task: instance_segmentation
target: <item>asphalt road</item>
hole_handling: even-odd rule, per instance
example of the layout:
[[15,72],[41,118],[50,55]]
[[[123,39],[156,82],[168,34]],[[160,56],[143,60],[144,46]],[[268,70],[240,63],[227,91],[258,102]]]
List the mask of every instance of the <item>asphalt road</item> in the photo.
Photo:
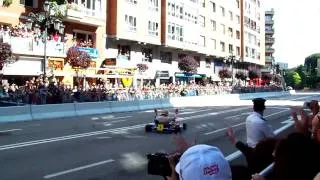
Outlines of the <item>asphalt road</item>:
[[[147,175],[146,166],[147,161],[146,154],[160,151],[169,152],[175,149],[171,134],[144,133],[144,124],[152,122],[153,114],[151,110],[141,112],[120,113],[72,118],[64,118],[48,120],[0,124],[0,168],[1,180],[14,180],[29,179],[35,180],[48,179],[71,180],[120,180],[137,179],[142,180],[163,179],[159,177]],[[244,140],[245,135],[244,124],[245,118],[252,110],[252,106],[221,107],[181,108],[179,118],[188,125],[188,129],[183,134],[189,141],[194,140],[198,143],[204,143],[214,145],[220,148],[226,156],[236,151],[224,135],[227,126],[232,126],[237,129],[237,136]],[[275,130],[289,123],[290,113],[288,106],[271,106],[265,112],[265,116]],[[313,99],[320,100],[320,94],[304,94],[279,98],[269,98],[273,100],[280,100],[305,101]]]

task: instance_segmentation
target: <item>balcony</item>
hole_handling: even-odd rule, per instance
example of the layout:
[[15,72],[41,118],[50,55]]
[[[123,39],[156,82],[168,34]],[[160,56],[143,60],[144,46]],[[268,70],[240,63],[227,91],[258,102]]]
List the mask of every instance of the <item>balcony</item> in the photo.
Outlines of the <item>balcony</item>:
[[[44,56],[44,43],[40,40],[36,41],[32,38],[13,37],[3,38],[4,43],[5,42],[11,44],[12,49],[13,53],[34,56]],[[65,43],[59,42],[53,41],[55,40],[49,40],[51,41],[47,41],[47,46],[46,50],[47,56],[58,57],[65,57],[66,55],[66,47]]]
[[269,48],[267,46],[265,52],[268,53],[274,53],[276,51],[272,48]]
[[274,20],[266,20],[265,23],[267,25],[273,25],[274,24]]
[[104,17],[101,11],[99,10],[94,10],[83,7],[78,5],[74,3],[67,5],[67,9],[66,14],[65,21],[82,24],[96,26],[101,26],[103,25],[105,20],[102,18]]
[[274,10],[267,10],[266,12],[265,10],[265,15],[269,15],[273,16],[274,14]]
[[275,40],[275,38],[266,38],[265,41],[266,44],[274,44]]
[[265,33],[268,34],[274,34],[274,29],[265,29]]
[[266,64],[268,62],[269,63],[273,63],[274,59],[274,57],[270,56],[266,56],[265,58]]

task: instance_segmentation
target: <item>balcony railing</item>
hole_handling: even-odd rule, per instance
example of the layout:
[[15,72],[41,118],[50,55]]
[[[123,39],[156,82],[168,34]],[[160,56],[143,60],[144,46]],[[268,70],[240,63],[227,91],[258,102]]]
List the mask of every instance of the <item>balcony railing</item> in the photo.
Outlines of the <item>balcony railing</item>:
[[270,24],[274,24],[274,20],[267,20],[266,19],[265,24],[269,24],[270,26]]
[[274,43],[275,42],[275,38],[267,38],[265,39],[266,43]]
[[[3,41],[10,44],[12,48],[13,53],[20,54],[30,55],[43,56],[44,54],[44,42],[41,40],[36,41],[32,38],[14,37],[9,37],[7,38],[3,38]],[[47,46],[46,50],[47,56],[61,57],[65,57],[66,55],[66,47],[65,43],[59,42],[57,42],[53,40],[48,40],[47,42]]]
[[265,57],[266,62],[271,62],[272,63],[274,59],[274,57],[268,56]]
[[276,51],[272,48],[267,48],[266,46],[266,52],[270,53],[274,53]]
[[81,19],[86,16],[87,17],[93,17],[99,19],[102,17],[102,12],[101,10],[97,10],[89,9],[85,7],[78,5],[74,3],[67,5],[67,18],[69,17],[73,17]]
[[274,34],[274,30],[272,29],[265,29],[265,33],[268,34]]

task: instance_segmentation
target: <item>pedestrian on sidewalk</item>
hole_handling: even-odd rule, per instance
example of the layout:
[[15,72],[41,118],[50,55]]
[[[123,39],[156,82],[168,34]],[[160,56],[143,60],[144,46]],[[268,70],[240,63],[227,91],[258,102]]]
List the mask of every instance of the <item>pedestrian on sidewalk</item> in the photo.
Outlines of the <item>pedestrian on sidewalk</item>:
[[268,123],[263,117],[264,110],[266,109],[265,104],[266,100],[262,98],[257,98],[252,100],[253,102],[253,112],[247,117],[246,122],[247,143],[249,147],[255,148],[256,145],[262,140],[266,138],[272,137],[276,137],[271,127]]

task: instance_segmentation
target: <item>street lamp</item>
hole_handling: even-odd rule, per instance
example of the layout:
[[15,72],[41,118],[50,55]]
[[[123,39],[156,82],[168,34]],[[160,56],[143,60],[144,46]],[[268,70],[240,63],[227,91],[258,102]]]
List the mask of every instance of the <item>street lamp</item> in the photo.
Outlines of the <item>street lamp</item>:
[[233,51],[231,51],[229,56],[228,56],[223,60],[226,62],[230,61],[231,62],[232,74],[232,87],[234,83],[234,62],[237,60],[235,55],[233,55]]
[[[44,12],[36,13],[32,13],[34,12],[29,13],[28,18],[26,21],[26,25],[28,29],[32,29],[33,26],[34,30],[39,30],[40,28],[39,24],[43,24],[44,26],[44,32],[43,36],[44,44],[44,51],[43,70],[43,75],[44,81],[46,77],[46,73],[47,53],[47,41],[48,27],[49,29],[51,25],[53,25],[55,30],[59,32],[59,34],[63,34],[64,32],[65,27],[62,23],[62,22],[59,18],[55,16],[50,14],[51,10],[53,10],[51,6],[50,7],[50,2],[46,0],[43,5]],[[33,25],[34,23],[34,27]]]

